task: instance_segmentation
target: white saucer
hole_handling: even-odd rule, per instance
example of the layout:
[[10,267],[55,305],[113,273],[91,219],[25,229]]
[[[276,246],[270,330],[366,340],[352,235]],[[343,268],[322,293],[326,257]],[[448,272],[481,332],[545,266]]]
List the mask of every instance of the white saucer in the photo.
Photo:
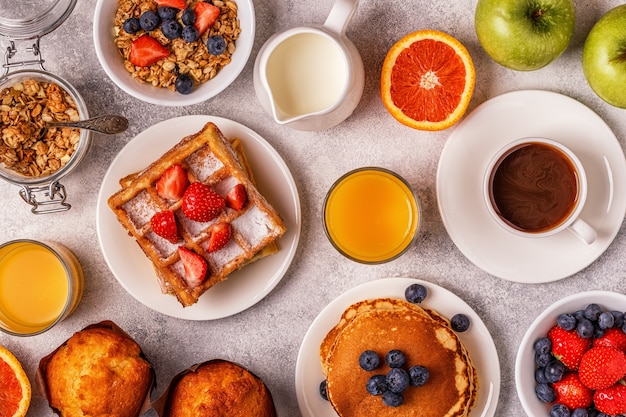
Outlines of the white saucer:
[[[198,115],[180,117],[167,120],[150,127],[138,135],[125,146],[113,161],[104,178],[98,197],[96,217],[98,238],[105,259],[114,276],[129,293],[144,305],[169,316],[192,320],[204,320],[217,319],[235,314],[248,308],[262,299],[280,282],[292,261],[298,244],[301,228],[301,206],[295,182],[285,162],[267,141],[250,129],[236,122],[224,118]],[[108,206],[107,199],[120,188],[118,181],[123,177],[146,167],[184,137],[197,132],[209,121],[214,122],[227,138],[237,137],[242,141],[258,187],[261,192],[280,214],[288,230],[278,241],[279,250],[277,254],[260,260],[230,275],[228,280],[218,284],[202,295],[195,305],[183,308],[173,295],[162,295],[151,263],[141,250],[133,238],[128,235]]]
[[478,402],[469,417],[490,417],[494,416],[498,401],[500,389],[500,369],[496,347],[488,330],[478,315],[460,298],[450,291],[431,283],[411,278],[384,278],[360,285],[342,294],[326,306],[312,323],[304,338],[297,358],[295,379],[298,404],[303,417],[336,417],[337,415],[329,402],[323,399],[319,393],[319,386],[324,378],[321,367],[319,352],[320,345],[325,336],[338,322],[343,312],[352,304],[361,300],[385,297],[405,299],[404,293],[409,284],[420,283],[428,289],[428,296],[420,305],[432,309],[449,318],[458,313],[465,313],[470,319],[471,325],[468,331],[458,334],[469,353],[479,376]]
[[[578,272],[593,262],[605,251],[620,229],[626,210],[626,163],[623,152],[613,132],[597,114],[576,100],[556,93],[544,91],[517,91],[498,96],[483,103],[462,121],[447,140],[440,158],[437,176],[437,195],[439,208],[446,230],[460,251],[477,266],[494,276],[516,282],[539,283],[562,279]],[[506,143],[515,139],[528,136],[545,137],[561,142],[572,150],[582,162],[588,178],[588,198],[581,215],[599,234],[594,244],[587,245],[567,230],[553,236],[539,239],[522,238],[503,230],[490,216],[483,198],[483,175],[493,154]]]

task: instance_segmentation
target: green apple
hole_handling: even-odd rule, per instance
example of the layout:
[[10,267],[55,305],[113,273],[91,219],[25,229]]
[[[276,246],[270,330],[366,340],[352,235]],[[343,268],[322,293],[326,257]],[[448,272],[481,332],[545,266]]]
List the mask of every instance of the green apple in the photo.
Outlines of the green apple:
[[475,27],[478,38],[483,48],[492,59],[501,65],[514,70],[527,71],[536,70],[547,65],[557,58],[567,49],[574,31],[575,13],[573,0],[479,0],[476,7],[475,18]]
[[593,27],[588,35],[583,48],[582,63],[585,76],[591,88],[601,99],[614,106],[621,108],[626,108],[626,4],[616,7],[605,14]]

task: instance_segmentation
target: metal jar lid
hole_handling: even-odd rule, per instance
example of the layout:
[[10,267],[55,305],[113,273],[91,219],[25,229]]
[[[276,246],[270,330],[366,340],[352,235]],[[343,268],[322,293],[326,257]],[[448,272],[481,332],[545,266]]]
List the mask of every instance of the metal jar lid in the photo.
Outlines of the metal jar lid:
[[5,2],[0,3],[0,36],[13,40],[24,40],[37,38],[46,35],[56,28],[70,15],[78,0],[19,0],[21,1]]

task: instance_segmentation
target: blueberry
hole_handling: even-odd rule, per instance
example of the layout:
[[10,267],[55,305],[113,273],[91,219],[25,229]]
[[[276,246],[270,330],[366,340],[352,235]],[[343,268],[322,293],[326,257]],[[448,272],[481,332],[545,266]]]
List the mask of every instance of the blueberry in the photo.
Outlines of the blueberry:
[[598,304],[594,303],[590,304],[586,306],[584,314],[586,318],[592,321],[596,321],[598,320],[598,316],[602,313],[602,311]]
[[594,332],[594,328],[593,324],[589,319],[585,318],[584,318],[578,322],[577,327],[577,334],[583,338],[590,338],[592,337]]
[[605,333],[607,331],[601,328],[600,327],[598,323],[600,322],[594,322],[594,328],[592,338],[596,339],[602,337]]
[[556,398],[556,394],[554,389],[548,384],[537,384],[535,388],[535,392],[538,399],[543,402],[549,403],[553,402]]
[[545,370],[545,376],[549,383],[553,383],[557,382],[561,380],[564,374],[565,370],[565,365],[561,362],[557,360],[553,360],[546,365]]
[[390,391],[396,393],[401,393],[405,391],[408,387],[410,383],[410,378],[408,374],[404,369],[400,368],[392,368],[388,373],[386,377],[387,386]]
[[545,367],[553,358],[550,352],[546,353],[536,353],[535,356],[535,363],[540,367]]
[[372,350],[367,350],[362,352],[359,358],[359,364],[362,369],[366,371],[370,371],[374,370],[379,367],[380,363],[380,359],[376,352]]
[[176,15],[178,11],[178,9],[171,7],[160,7],[157,9],[159,17],[163,20],[172,20],[176,18]]
[[576,319],[578,321],[585,317],[584,316],[585,311],[583,310],[578,310],[574,312],[573,315]]
[[320,395],[324,400],[328,401],[327,390],[327,380],[323,380],[320,384],[319,387],[319,391]]
[[367,392],[371,394],[376,396],[383,395],[383,393],[387,391],[387,384],[385,375],[374,375],[367,380],[366,386]]
[[156,12],[152,11],[153,10],[148,10],[141,15],[139,19],[140,25],[142,29],[149,32],[157,28],[160,22],[160,19]]
[[189,74],[181,74],[177,76],[175,83],[175,90],[181,94],[188,94],[192,92],[194,87],[194,82]]
[[161,30],[164,36],[170,40],[175,39],[181,36],[182,28],[178,22],[174,20],[164,20],[161,25]]
[[186,42],[190,43],[196,41],[198,38],[198,33],[197,29],[193,26],[185,26],[182,30],[181,35],[182,39]]
[[589,414],[587,409],[583,408],[577,408],[573,410],[571,414],[571,417],[589,417]]
[[123,28],[125,32],[129,34],[133,34],[139,31],[141,27],[140,26],[140,20],[135,17],[134,17],[126,19],[123,23]]
[[535,369],[535,380],[536,382],[541,384],[542,383],[547,384],[548,382],[545,372],[545,367],[540,367]]
[[549,415],[551,417],[570,417],[570,412],[568,408],[565,405],[561,404],[555,404],[551,407]]
[[470,321],[468,317],[464,314],[459,313],[453,316],[450,321],[452,329],[457,332],[463,332],[469,329],[470,323]]
[[552,347],[552,343],[550,339],[546,337],[543,337],[536,340],[533,346],[535,352],[543,354],[544,353],[548,353],[550,352]]
[[404,397],[400,394],[394,393],[390,391],[387,391],[383,394],[382,399],[384,404],[388,406],[395,407],[401,406],[404,401]]
[[404,354],[401,350],[393,349],[387,353],[385,358],[387,365],[391,368],[401,368],[404,364],[406,359]]
[[613,314],[614,320],[614,326],[612,327],[621,328],[624,322],[624,313],[619,311],[611,311],[612,316]]
[[405,299],[412,303],[421,303],[427,296],[428,291],[427,291],[426,287],[420,284],[415,283],[407,287],[405,291]]
[[226,49],[226,43],[223,37],[219,35],[215,35],[207,39],[207,48],[209,53],[213,55],[219,55],[223,53]]
[[615,318],[611,312],[603,312],[599,315],[598,320],[598,324],[601,329],[605,329],[605,330],[613,327],[615,322]]
[[428,380],[430,375],[428,369],[420,365],[416,365],[409,368],[408,373],[410,381],[410,385],[415,386],[421,386],[425,384]]
[[576,318],[572,315],[568,313],[560,314],[557,318],[557,324],[563,329],[567,331],[569,331],[575,329],[576,325]]
[[193,25],[196,21],[196,15],[195,13],[192,9],[188,8],[186,9],[185,9],[181,15],[181,20],[183,24],[188,25]]

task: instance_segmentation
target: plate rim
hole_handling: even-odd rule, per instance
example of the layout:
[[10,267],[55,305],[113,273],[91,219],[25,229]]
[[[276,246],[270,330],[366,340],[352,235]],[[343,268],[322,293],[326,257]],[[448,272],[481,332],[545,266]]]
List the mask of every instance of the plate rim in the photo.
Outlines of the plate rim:
[[580,302],[581,308],[590,303],[594,303],[603,304],[612,306],[618,303],[623,307],[626,303],[626,295],[616,291],[606,290],[592,290],[588,291],[583,291],[567,295],[547,306],[532,322],[528,327],[519,345],[516,355],[514,365],[514,377],[517,395],[526,414],[530,417],[545,417],[549,409],[547,404],[545,410],[540,414],[534,413],[528,400],[534,395],[534,388],[529,396],[523,387],[528,383],[530,378],[534,383],[534,368],[531,372],[522,368],[524,359],[528,365],[534,364],[532,346],[534,342],[531,338],[537,327],[544,327],[547,329],[556,324],[557,315],[562,312],[566,305],[576,302]]
[[[117,154],[107,169],[100,186],[96,204],[96,229],[100,250],[111,274],[127,293],[145,306],[159,313],[172,317],[189,320],[211,320],[223,318],[237,314],[253,306],[269,294],[285,276],[294,259],[299,243],[302,226],[302,216],[301,203],[296,182],[288,166],[282,157],[270,143],[256,132],[244,125],[233,120],[217,116],[205,115],[186,115],[163,120],[148,127],[129,140]],[[119,229],[125,232],[113,214],[108,208],[107,202],[109,195],[105,194],[106,188],[112,186],[111,181],[118,181],[113,178],[113,173],[124,158],[128,158],[127,152],[140,141],[154,140],[154,138],[144,139],[151,133],[166,125],[174,126],[180,123],[188,123],[195,122],[201,125],[209,121],[214,122],[218,127],[225,126],[224,130],[235,129],[242,133],[238,135],[244,144],[251,140],[257,145],[265,149],[278,170],[283,174],[283,179],[289,186],[289,200],[291,205],[289,216],[293,215],[293,226],[287,229],[286,236],[291,236],[291,240],[282,242],[286,247],[280,249],[287,251],[284,259],[259,292],[253,294],[248,303],[241,303],[241,306],[227,311],[215,312],[211,314],[198,314],[196,306],[184,307],[170,295],[162,294],[164,300],[173,306],[174,311],[150,304],[136,295],[118,275],[115,267],[105,250],[106,244],[103,229],[105,216],[109,217],[110,221],[114,220]],[[162,154],[189,132],[163,142],[157,153]],[[143,169],[149,161],[137,163],[137,169]],[[255,172],[255,177],[264,177]],[[148,258],[141,254],[148,264]],[[140,251],[139,246],[131,245]],[[280,213],[285,218],[287,214]],[[256,262],[262,263],[263,259]],[[128,236],[129,241],[133,237]],[[175,301],[173,305],[171,299]]]
[[[296,362],[295,377],[296,396],[300,411],[303,417],[322,417],[319,413],[315,414],[309,405],[309,400],[314,396],[322,400],[317,390],[310,394],[310,387],[305,388],[305,376],[311,377],[310,369],[306,368],[306,355],[313,342],[321,343],[323,337],[338,321],[341,315],[349,305],[362,299],[388,297],[404,299],[403,291],[410,284],[419,283],[427,287],[429,294],[422,304],[429,306],[429,297],[453,299],[445,305],[433,308],[438,312],[450,310],[449,304],[454,304],[455,310],[471,314],[472,324],[469,331],[457,334],[468,350],[477,368],[479,374],[491,374],[489,381],[480,380],[479,393],[487,396],[483,409],[473,408],[470,417],[494,417],[499,399],[501,380],[501,372],[498,352],[491,334],[483,321],[473,308],[453,292],[435,283],[416,278],[402,276],[380,278],[360,284],[347,290],[329,302],[317,315],[307,330],[300,346]],[[472,339],[484,337],[485,333],[489,336],[488,348],[477,352]],[[490,364],[488,371],[484,372],[485,365],[478,369],[476,358],[482,359],[488,357],[493,360],[484,361],[484,365]],[[328,403],[329,413],[323,417],[334,417],[337,415]],[[320,383],[323,378],[321,364],[317,370]],[[315,362],[319,363],[319,353]],[[322,337],[316,337],[321,332]]]
[[[506,92],[491,98],[482,103],[461,122],[449,136],[443,148],[439,159],[436,178],[436,192],[437,204],[444,227],[455,245],[465,257],[482,270],[496,277],[514,282],[527,283],[543,283],[556,281],[572,275],[589,266],[608,248],[615,238],[626,215],[626,197],[618,185],[625,182],[626,174],[626,161],[616,136],[608,124],[593,110],[574,98],[557,92],[531,89]],[[586,122],[592,121],[601,130],[604,149],[613,148],[620,149],[620,153],[612,152],[610,162],[606,155],[598,153],[595,157],[603,157],[603,162],[607,171],[607,183],[610,189],[607,199],[611,202],[607,214],[619,215],[619,220],[610,220],[610,232],[589,246],[582,244],[578,249],[581,253],[576,264],[558,265],[522,274],[520,265],[506,265],[496,260],[490,260],[476,251],[476,245],[469,242],[470,233],[454,225],[453,214],[446,211],[453,210],[447,206],[443,184],[447,172],[454,146],[460,147],[464,144],[459,138],[465,129],[471,128],[475,118],[493,111],[493,107],[520,102],[529,113],[530,104],[536,105],[547,100],[559,101],[578,110]],[[498,245],[521,247],[528,250],[535,244],[533,255],[557,246],[554,242],[571,244],[572,240],[579,242],[568,231],[540,240],[533,240],[533,245],[526,243],[531,240],[518,237],[514,237],[501,231],[491,229],[491,234],[504,240],[498,240]],[[553,127],[544,122],[540,130],[546,131]],[[492,139],[501,145],[506,143],[505,139]],[[493,130],[507,130],[506,125]],[[485,221],[487,228],[491,228],[491,223]],[[475,199],[484,200],[482,194]],[[485,246],[486,242],[479,242],[479,246]],[[573,142],[586,144],[579,139]],[[485,155],[482,159],[488,159],[490,155]],[[492,148],[498,145],[491,144]]]

